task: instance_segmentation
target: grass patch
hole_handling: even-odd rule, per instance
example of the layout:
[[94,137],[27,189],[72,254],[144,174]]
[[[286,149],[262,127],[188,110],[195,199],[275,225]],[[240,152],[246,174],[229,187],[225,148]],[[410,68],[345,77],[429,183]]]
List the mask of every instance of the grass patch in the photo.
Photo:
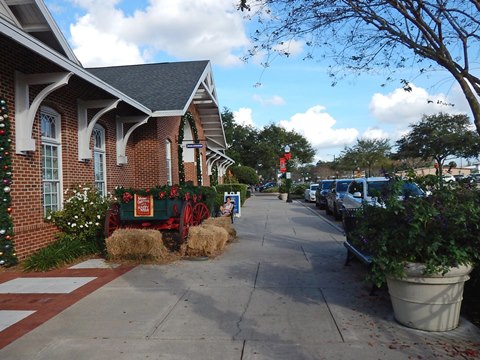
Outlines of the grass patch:
[[60,234],[58,240],[44,248],[42,248],[26,259],[23,265],[24,270],[29,271],[46,271],[61,267],[66,264],[70,263],[83,256],[88,255],[96,254],[100,252],[100,248],[95,242],[86,240],[67,234]]

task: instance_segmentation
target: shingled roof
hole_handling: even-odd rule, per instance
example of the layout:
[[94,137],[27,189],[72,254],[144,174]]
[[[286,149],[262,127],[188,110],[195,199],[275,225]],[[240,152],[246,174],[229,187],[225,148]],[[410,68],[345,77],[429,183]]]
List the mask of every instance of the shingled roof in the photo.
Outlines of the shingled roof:
[[224,149],[226,146],[222,123],[211,72],[210,61],[190,61],[186,62],[161,63],[91,68],[85,69],[94,75],[150,109],[155,117],[184,115],[192,101],[197,106],[206,137],[217,145],[209,144],[215,148],[218,146]]

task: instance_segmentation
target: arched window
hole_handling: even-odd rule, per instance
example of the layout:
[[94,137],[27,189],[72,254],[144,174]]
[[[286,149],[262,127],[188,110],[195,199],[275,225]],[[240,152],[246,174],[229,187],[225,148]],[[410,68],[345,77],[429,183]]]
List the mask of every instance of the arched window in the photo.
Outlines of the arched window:
[[42,182],[43,186],[42,190],[44,214],[47,215],[49,212],[61,209],[62,199],[61,182],[62,178],[61,173],[61,142],[60,123],[61,119],[59,114],[51,108],[42,107],[40,112],[41,130],[41,137],[42,143],[41,150]]
[[167,139],[166,142],[166,175],[167,183],[168,185],[172,185],[172,158],[171,153],[172,155],[172,145],[171,141]]
[[106,196],[106,168],[105,145],[105,129],[99,125],[95,125],[92,133],[94,145],[94,184],[96,189],[102,196]]

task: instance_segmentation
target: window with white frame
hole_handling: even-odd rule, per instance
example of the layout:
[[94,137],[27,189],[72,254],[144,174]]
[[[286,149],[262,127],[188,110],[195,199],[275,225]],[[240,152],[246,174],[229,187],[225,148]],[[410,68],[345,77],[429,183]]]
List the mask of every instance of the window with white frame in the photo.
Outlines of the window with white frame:
[[61,152],[60,115],[51,108],[42,107],[40,112],[41,132],[42,145],[41,150],[43,195],[43,203],[44,213],[46,216],[49,212],[59,210],[61,206],[62,195],[61,190]]
[[171,155],[172,151],[172,145],[171,141],[167,139],[166,142],[166,173],[167,183],[168,185],[172,185],[172,159]]
[[96,189],[102,196],[106,196],[106,173],[105,140],[105,129],[99,125],[95,125],[93,129],[94,155],[94,184]]

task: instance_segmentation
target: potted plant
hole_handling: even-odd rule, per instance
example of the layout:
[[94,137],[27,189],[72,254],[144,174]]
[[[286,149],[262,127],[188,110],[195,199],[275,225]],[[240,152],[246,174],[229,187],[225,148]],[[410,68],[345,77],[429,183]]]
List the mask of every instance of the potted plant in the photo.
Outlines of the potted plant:
[[288,190],[286,184],[283,183],[279,186],[278,190],[279,194],[279,199],[283,200],[287,200]]
[[364,205],[358,215],[358,226],[352,233],[351,241],[357,249],[370,255],[372,260],[368,278],[378,286],[387,283],[396,319],[402,324],[418,329],[432,331],[446,331],[458,327],[464,281],[469,279],[469,273],[480,258],[480,192],[476,189],[466,187],[437,185],[429,196],[400,198],[401,181],[395,181],[392,189],[388,195],[383,196],[377,206]]

